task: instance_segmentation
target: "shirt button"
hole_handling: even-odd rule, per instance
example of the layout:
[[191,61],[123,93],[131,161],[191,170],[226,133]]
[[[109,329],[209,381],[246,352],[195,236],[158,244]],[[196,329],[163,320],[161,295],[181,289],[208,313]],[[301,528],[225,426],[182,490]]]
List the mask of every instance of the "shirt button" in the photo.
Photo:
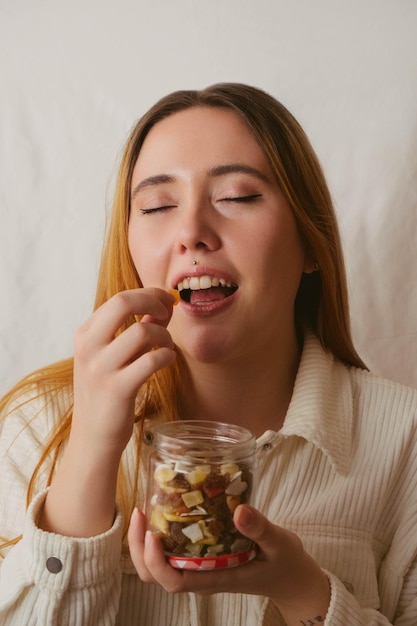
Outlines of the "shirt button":
[[61,560],[56,557],[49,557],[46,562],[46,567],[49,572],[55,574],[59,573],[62,569],[63,566]]
[[348,582],[344,581],[342,581],[346,589],[352,594],[354,594],[354,588],[352,584]]
[[272,443],[268,442],[264,444],[263,443],[262,449],[265,451],[270,450],[272,447]]
[[145,431],[143,434],[143,440],[145,444],[146,445],[151,446],[154,440],[154,436],[152,432],[150,431]]

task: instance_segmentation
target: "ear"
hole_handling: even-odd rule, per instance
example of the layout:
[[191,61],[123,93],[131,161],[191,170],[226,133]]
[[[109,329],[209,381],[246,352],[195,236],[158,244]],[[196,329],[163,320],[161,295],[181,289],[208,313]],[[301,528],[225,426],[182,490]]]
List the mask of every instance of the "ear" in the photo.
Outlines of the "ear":
[[317,271],[320,269],[318,264],[312,254],[307,252],[305,258],[303,272],[307,274],[311,274]]

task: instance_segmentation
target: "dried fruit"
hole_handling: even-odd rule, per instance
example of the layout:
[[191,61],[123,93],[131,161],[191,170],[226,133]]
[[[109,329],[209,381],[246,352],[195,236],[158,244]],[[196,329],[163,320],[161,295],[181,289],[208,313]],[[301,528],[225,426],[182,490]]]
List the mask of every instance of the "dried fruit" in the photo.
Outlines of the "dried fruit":
[[183,525],[177,522],[174,522],[170,524],[169,529],[169,533],[174,540],[175,540],[178,545],[183,546],[188,542],[188,538],[186,536],[183,532]]
[[152,512],[150,522],[151,526],[155,527],[155,528],[165,534],[168,530],[168,522],[162,509],[155,508]]
[[240,495],[248,489],[248,484],[241,480],[242,472],[238,472],[233,478],[229,484],[226,489],[226,494],[231,495]]
[[241,501],[239,496],[229,495],[226,498],[227,505],[231,512],[233,514],[235,510],[240,503]]
[[189,491],[190,487],[190,485],[183,475],[179,474],[176,474],[174,478],[166,483],[169,487],[175,488],[178,492]]
[[205,480],[209,473],[210,473],[211,469],[210,465],[198,465],[191,471],[186,474],[186,478],[191,485],[199,485]]
[[206,555],[209,556],[216,556],[220,554],[224,551],[224,545],[222,544],[215,544],[217,545],[209,546],[207,548]]
[[154,476],[155,480],[159,483],[166,483],[176,477],[176,473],[169,465],[160,465],[155,469]]
[[206,495],[210,498],[222,493],[225,491],[227,482],[225,476],[214,472],[210,472],[207,476],[203,483],[202,489]]
[[204,539],[204,535],[199,523],[195,523],[186,527],[182,530],[183,534],[190,539],[192,543],[196,543]]
[[184,524],[195,522],[199,520],[199,519],[203,519],[204,515],[200,514],[199,515],[195,514],[188,515],[186,514],[182,514],[178,515],[177,513],[173,513],[168,511],[164,511],[163,515],[166,520],[172,522],[176,522]]
[[239,471],[239,468],[237,464],[233,463],[227,463],[221,465],[220,470],[221,474],[226,475],[224,474],[229,474],[230,478],[232,479],[235,474]]
[[182,499],[186,506],[190,508],[194,507],[202,503],[203,503],[204,499],[202,492],[199,490],[195,490],[190,492],[182,494]]

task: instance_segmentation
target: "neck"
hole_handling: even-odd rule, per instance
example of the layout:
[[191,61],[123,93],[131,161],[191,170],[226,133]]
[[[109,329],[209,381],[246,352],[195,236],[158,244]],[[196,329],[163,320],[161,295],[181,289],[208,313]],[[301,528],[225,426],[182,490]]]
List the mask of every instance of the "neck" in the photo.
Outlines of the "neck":
[[181,417],[185,419],[195,419],[226,422],[238,424],[251,430],[257,437],[267,430],[279,430],[283,423],[291,399],[300,357],[300,348],[295,337],[292,341],[263,355],[261,359],[252,359],[214,364],[195,361],[184,356],[187,365],[188,375],[180,395]]

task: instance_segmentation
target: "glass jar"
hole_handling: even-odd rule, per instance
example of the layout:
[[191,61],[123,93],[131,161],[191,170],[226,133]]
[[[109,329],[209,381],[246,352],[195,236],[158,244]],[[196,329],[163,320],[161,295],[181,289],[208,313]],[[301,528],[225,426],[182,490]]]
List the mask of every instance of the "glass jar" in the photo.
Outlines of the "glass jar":
[[253,542],[238,532],[233,522],[233,512],[240,503],[249,503],[253,486],[254,464],[256,443],[255,436],[247,430],[236,425],[217,422],[191,420],[170,422],[161,425],[154,433],[154,451],[150,454],[146,506],[148,528],[160,538],[168,559],[172,566],[183,569],[210,569],[232,567],[250,560],[257,554]]

